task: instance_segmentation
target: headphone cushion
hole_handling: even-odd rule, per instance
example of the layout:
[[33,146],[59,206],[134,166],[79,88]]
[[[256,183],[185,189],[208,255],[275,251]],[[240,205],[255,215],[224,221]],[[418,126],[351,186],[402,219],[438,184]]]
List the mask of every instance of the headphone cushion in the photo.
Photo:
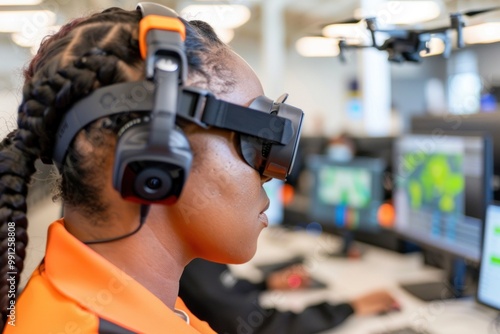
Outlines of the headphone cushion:
[[148,141],[150,129],[149,122],[139,121],[134,120],[134,125],[124,125],[125,130],[120,130],[116,150],[113,177],[113,184],[116,190],[120,192],[123,198],[144,204],[159,203],[171,204],[175,202],[179,197],[186,179],[189,174],[192,161],[192,155],[189,142],[181,129],[177,127],[170,134],[169,138],[165,137],[166,145],[162,147],[149,146]]

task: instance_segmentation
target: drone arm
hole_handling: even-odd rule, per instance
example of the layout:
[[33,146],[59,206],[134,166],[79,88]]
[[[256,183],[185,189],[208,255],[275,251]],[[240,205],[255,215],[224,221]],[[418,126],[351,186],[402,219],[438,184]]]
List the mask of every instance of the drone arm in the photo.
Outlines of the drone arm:
[[345,41],[341,39],[341,40],[338,41],[339,53],[339,57],[342,63],[346,63],[345,50],[346,45]]
[[377,49],[380,50],[380,48],[377,43],[375,33],[377,29],[376,18],[372,17],[370,18],[366,18],[365,20],[367,27],[367,28],[370,32],[372,41],[372,46]]
[[462,14],[460,13],[450,14],[451,22],[451,28],[456,30],[457,34],[457,48],[461,48],[465,47],[465,44],[463,36],[463,28],[465,25]]

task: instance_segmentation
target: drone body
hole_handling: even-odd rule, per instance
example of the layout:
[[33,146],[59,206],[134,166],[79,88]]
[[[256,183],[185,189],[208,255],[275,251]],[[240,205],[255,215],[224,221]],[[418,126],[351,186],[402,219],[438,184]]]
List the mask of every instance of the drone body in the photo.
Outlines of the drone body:
[[[389,61],[398,63],[409,62],[422,62],[422,55],[431,52],[430,47],[431,39],[438,38],[444,43],[443,57],[447,58],[451,54],[452,46],[451,32],[456,31],[456,48],[463,48],[465,45],[463,34],[463,28],[465,27],[464,16],[470,17],[493,11],[500,10],[500,7],[486,8],[488,9],[476,10],[460,13],[454,13],[450,14],[450,26],[426,30],[419,30],[399,28],[389,29],[379,29],[376,18],[373,17],[362,20],[366,23],[366,28],[369,32],[371,36],[371,43],[367,45],[348,44],[345,38],[340,37],[339,44],[341,61],[345,61],[344,50],[351,48],[363,48],[372,47],[378,50],[387,52]],[[377,42],[377,34],[383,34],[388,37],[381,43]],[[350,20],[345,22],[352,23]]]

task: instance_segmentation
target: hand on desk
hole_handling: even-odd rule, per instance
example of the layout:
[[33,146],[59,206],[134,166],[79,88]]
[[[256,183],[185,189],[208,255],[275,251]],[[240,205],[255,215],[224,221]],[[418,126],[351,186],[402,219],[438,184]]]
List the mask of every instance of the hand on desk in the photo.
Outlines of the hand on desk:
[[[270,290],[291,290],[304,288],[308,288],[311,284],[312,280],[311,277],[302,264],[296,264],[274,272],[269,275],[266,280],[267,288]],[[357,315],[373,315],[386,313],[400,310],[400,305],[386,290],[378,290],[362,296],[350,302],[354,310]]]
[[309,287],[311,281],[311,277],[302,264],[296,264],[274,272],[269,275],[266,280],[267,288],[271,290],[290,290]]
[[379,290],[362,296],[357,299],[352,301],[351,304],[354,310],[356,315],[370,315],[383,314],[388,312],[400,310],[400,305],[387,291],[383,290]]

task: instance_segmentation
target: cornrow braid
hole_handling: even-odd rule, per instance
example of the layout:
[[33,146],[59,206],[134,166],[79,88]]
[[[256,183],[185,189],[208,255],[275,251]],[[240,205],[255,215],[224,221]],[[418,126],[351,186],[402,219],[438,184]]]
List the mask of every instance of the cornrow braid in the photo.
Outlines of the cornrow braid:
[[[24,71],[25,83],[23,90],[23,100],[18,110],[18,129],[10,133],[0,144],[0,255],[2,259],[0,266],[0,308],[2,329],[9,312],[9,306],[13,299],[11,291],[16,290],[23,264],[28,237],[26,231],[28,222],[26,216],[27,208],[26,201],[28,185],[36,170],[35,162],[39,157],[45,162],[51,161],[56,132],[63,117],[73,104],[100,87],[120,82],[142,80],[144,64],[140,56],[137,37],[138,23],[142,17],[139,12],[112,8],[85,18],[77,19],[65,25],[54,35],[44,40],[37,54]],[[103,185],[98,182],[105,182],[101,176],[104,159],[97,159],[95,151],[89,160],[89,154],[70,146],[61,171],[60,195],[66,205],[74,206],[97,222],[106,220],[107,201],[99,195]],[[200,21],[187,22],[182,20],[186,26],[186,38],[185,45],[189,68],[189,75],[200,88],[222,88],[210,86],[210,76],[219,69],[212,68],[213,58],[220,54],[212,51],[228,50],[227,46],[220,41],[210,26]],[[76,142],[82,138],[93,147],[106,149],[113,145],[118,129],[136,115],[132,113],[99,120],[89,125],[79,133]],[[14,279],[7,281],[13,271]],[[11,247],[11,241],[15,241],[15,247]],[[108,155],[109,150],[100,150]]]
[[0,298],[2,318],[0,322],[3,328],[6,317],[9,311],[9,307],[14,299],[21,273],[24,265],[25,251],[28,240],[27,234],[26,199],[28,182],[35,169],[34,162],[39,151],[34,144],[33,148],[23,143],[33,143],[33,139],[28,131],[22,130],[16,130],[7,136],[0,145],[1,150],[0,161],[0,220],[2,224],[0,228],[0,238],[1,242],[0,251],[2,262],[0,269]]
[[[85,27],[85,21],[80,19],[66,26],[55,36],[44,42],[42,47],[25,72],[26,83],[23,88],[23,100],[18,110],[18,129],[7,136],[0,144],[0,238],[2,263],[0,267],[0,309],[2,316],[1,322],[2,328],[9,313],[9,307],[13,301],[24,263],[25,251],[28,240],[26,231],[28,222],[26,215],[27,210],[26,201],[28,185],[36,169],[35,162],[38,157],[50,161],[55,134],[64,113],[77,101],[99,87],[129,79],[117,68],[120,57],[133,64],[130,58],[135,57],[135,64],[140,62],[138,50],[130,52],[134,47],[114,47],[106,44],[102,49],[96,41],[102,40],[98,36],[108,36],[102,31],[110,28],[111,23]],[[138,19],[134,12],[119,16],[121,22],[131,27]],[[84,32],[80,43],[72,43],[77,26]],[[117,32],[119,39],[118,45],[122,42],[127,29],[123,26]],[[81,175],[71,178],[82,183]],[[128,40],[133,40],[129,31]],[[69,157],[75,159],[76,152]],[[87,190],[76,187],[80,192]],[[94,14],[93,21],[99,16]],[[83,171],[77,169],[76,174]],[[107,16],[112,14],[108,11]]]

